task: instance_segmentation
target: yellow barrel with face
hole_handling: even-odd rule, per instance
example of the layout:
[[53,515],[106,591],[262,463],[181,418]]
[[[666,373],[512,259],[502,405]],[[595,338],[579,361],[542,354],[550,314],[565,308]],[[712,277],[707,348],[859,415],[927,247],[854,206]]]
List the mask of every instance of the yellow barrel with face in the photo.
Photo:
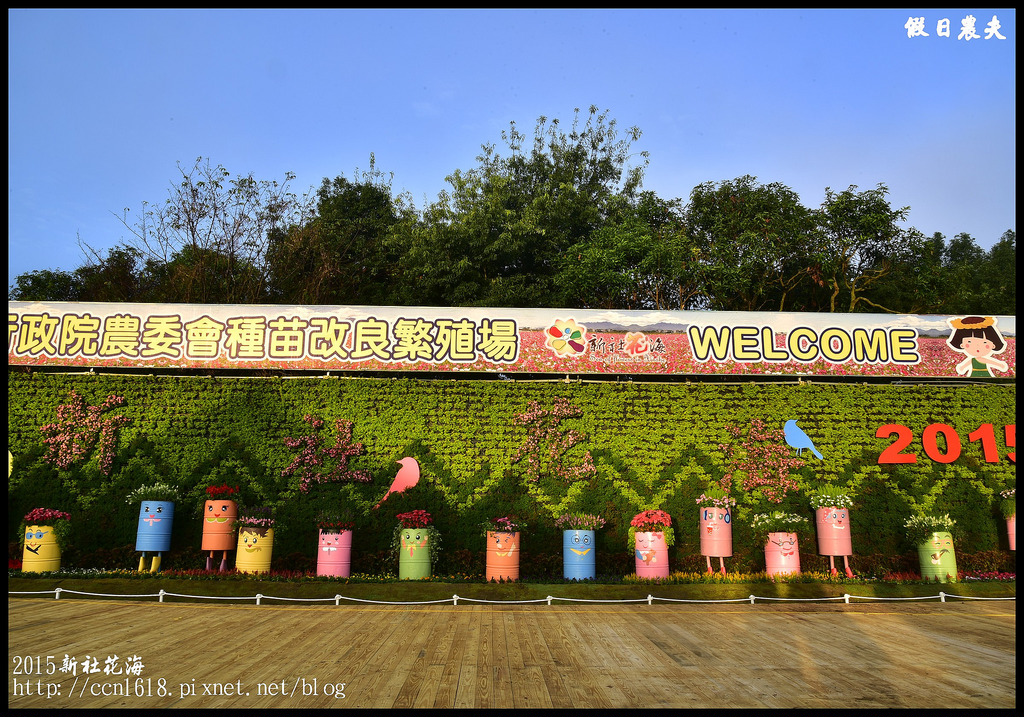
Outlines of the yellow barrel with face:
[[26,528],[22,567],[23,572],[36,572],[55,571],[60,569],[61,557],[61,552],[55,536],[53,526],[45,525],[31,525]]

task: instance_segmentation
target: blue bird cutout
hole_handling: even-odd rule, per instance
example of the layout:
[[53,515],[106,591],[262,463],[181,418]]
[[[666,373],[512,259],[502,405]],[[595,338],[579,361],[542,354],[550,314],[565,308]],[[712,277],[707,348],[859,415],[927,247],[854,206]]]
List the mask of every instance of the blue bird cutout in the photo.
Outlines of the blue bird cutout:
[[817,450],[809,436],[798,426],[795,420],[789,420],[785,422],[783,429],[786,442],[790,447],[797,449],[797,455],[801,455],[803,449],[808,448],[819,459],[823,459],[823,455]]

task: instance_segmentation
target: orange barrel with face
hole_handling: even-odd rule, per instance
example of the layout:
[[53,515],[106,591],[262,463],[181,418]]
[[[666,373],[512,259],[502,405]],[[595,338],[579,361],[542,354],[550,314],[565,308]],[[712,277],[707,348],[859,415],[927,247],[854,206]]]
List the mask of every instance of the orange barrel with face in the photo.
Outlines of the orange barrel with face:
[[237,545],[236,567],[239,572],[246,573],[262,573],[269,572],[272,554],[274,534],[274,528],[260,528],[244,526],[239,529]]
[[519,580],[519,556],[520,532],[487,531],[486,536],[487,549],[486,554],[486,580]]
[[701,555],[712,557],[732,557],[732,518],[730,509],[726,507],[712,506],[699,508],[699,529],[701,548]]
[[60,569],[61,557],[61,552],[55,536],[53,526],[43,525],[28,525],[26,530],[23,554],[22,572],[36,572],[55,571]]
[[850,532],[849,512],[847,508],[831,507],[816,508],[816,524],[819,555],[844,556],[852,555],[852,540]]
[[664,532],[635,532],[634,537],[635,561],[637,577],[647,578],[668,577],[669,571],[668,550]]
[[769,576],[795,574],[800,573],[800,560],[798,544],[798,537],[796,533],[782,532],[771,532],[768,536],[765,546],[766,571]]
[[331,531],[325,531],[321,529],[319,533],[317,560],[317,575],[341,577],[351,577],[351,553],[353,530]]
[[234,550],[236,546],[234,523],[238,514],[237,504],[230,500],[207,500],[204,505],[203,520],[202,550]]
[[933,532],[928,540],[918,545],[918,549],[922,578],[926,580],[940,582],[957,582],[957,568],[952,536],[949,532]]

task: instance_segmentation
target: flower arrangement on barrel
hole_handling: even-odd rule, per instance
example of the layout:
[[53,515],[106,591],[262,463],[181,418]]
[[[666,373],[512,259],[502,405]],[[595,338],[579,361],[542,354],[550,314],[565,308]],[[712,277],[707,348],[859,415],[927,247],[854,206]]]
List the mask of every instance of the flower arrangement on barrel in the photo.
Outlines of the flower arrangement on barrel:
[[59,570],[61,565],[61,551],[69,547],[72,528],[70,514],[56,509],[46,508],[35,508],[25,515],[19,529],[19,541],[23,547],[22,571],[27,572],[42,572]]
[[554,524],[563,531],[563,577],[568,580],[596,579],[595,531],[605,525],[605,518],[596,515],[579,513],[562,514]]
[[838,555],[843,556],[846,577],[855,577],[849,565],[849,558],[852,554],[852,540],[850,526],[850,509],[853,504],[853,494],[848,490],[838,486],[827,484],[820,487],[810,498],[811,507],[815,510],[818,548],[819,554],[829,556],[831,574],[838,574],[833,558]]
[[800,573],[800,561],[798,539],[800,533],[810,527],[806,517],[797,514],[780,511],[771,512],[755,514],[752,518],[750,524],[752,531],[757,539],[764,544],[766,573],[770,576]]
[[238,514],[234,524],[238,531],[236,567],[240,573],[253,573],[269,572],[273,548],[275,520],[273,508],[266,506],[249,506],[243,505],[238,507]]
[[171,536],[176,502],[179,498],[179,491],[177,487],[162,481],[141,486],[130,493],[127,499],[128,504],[139,504],[139,517],[135,550],[142,553],[138,567],[139,573],[146,570],[147,552],[154,552],[149,572],[159,572],[163,553],[170,550]]
[[517,580],[519,576],[519,557],[521,546],[521,537],[528,524],[514,516],[508,515],[482,522],[481,526],[486,542],[485,579],[491,581]]
[[355,522],[351,511],[346,510],[340,511],[323,510],[317,514],[318,537],[317,560],[317,575],[340,577],[351,577],[351,553],[353,533]]
[[671,516],[663,510],[655,509],[642,511],[631,519],[628,535],[628,543],[635,555],[636,573],[638,577],[649,578],[667,577],[669,574],[668,547],[674,544],[674,531],[671,525]]
[[1011,551],[1015,550],[1015,515],[1016,511],[1015,504],[1015,488],[1010,488],[1000,492],[1001,499],[1000,504],[1000,510],[1006,522],[1009,547]]
[[419,579],[431,577],[433,563],[439,554],[441,541],[439,533],[434,526],[431,514],[424,510],[420,509],[397,515],[398,524],[395,530],[392,545],[393,550],[399,555],[399,579]]
[[922,579],[940,582],[957,582],[957,572],[953,533],[957,522],[948,515],[935,515],[914,514],[904,522],[908,540],[917,547],[921,569]]
[[215,551],[221,551],[223,556],[218,570],[222,572],[227,569],[227,553],[236,548],[234,529],[235,520],[238,516],[238,505],[231,497],[241,492],[237,485],[232,487],[225,483],[219,486],[211,485],[204,490],[207,496],[203,506],[203,529],[201,549],[210,551],[206,561],[206,569],[211,570]]
[[719,573],[725,574],[724,557],[732,557],[732,512],[736,502],[723,488],[715,484],[709,484],[704,491],[696,500],[699,512],[698,519],[701,553],[706,559],[708,573],[712,572],[711,557],[718,557],[720,565]]

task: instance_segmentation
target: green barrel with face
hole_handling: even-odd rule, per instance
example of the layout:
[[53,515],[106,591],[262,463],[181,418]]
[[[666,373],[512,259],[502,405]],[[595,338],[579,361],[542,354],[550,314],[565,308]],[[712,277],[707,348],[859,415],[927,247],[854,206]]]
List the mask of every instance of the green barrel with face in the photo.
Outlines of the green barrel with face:
[[419,579],[431,577],[431,564],[429,544],[430,534],[427,528],[402,528],[400,532],[399,579]]
[[922,576],[926,580],[941,582],[957,582],[957,569],[952,536],[949,532],[933,532],[926,541],[918,545],[918,550]]

